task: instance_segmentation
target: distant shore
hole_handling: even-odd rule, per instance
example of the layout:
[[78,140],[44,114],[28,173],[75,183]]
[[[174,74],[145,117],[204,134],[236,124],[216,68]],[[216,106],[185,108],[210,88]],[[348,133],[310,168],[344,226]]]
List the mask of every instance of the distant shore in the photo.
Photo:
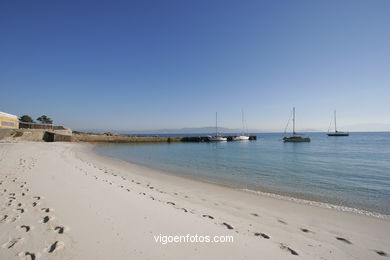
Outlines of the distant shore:
[[[97,155],[91,151],[93,145],[73,143],[22,143],[0,143],[0,187],[2,208],[0,214],[0,241],[3,247],[0,251],[0,259],[12,259],[19,255],[59,259],[176,259],[180,258],[197,259],[256,259],[260,257],[266,259],[294,259],[298,256],[302,259],[381,259],[390,253],[390,243],[388,239],[390,221],[287,201],[169,175],[143,167]],[[154,241],[154,236],[162,235],[189,234],[230,235],[234,237],[234,243],[192,243],[163,245]]]

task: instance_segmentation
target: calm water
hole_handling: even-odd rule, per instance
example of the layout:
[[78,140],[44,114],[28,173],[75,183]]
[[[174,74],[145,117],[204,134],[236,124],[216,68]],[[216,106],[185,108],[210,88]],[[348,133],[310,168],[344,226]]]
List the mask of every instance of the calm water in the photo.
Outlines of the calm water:
[[258,134],[258,140],[246,142],[204,143],[138,144],[103,145],[97,147],[96,151],[101,154],[180,175],[209,181],[244,189],[257,190],[345,206],[386,214],[390,214],[390,132],[385,133],[351,133],[349,137],[328,137],[323,133],[313,133],[308,135],[312,138],[312,143],[282,143],[282,134]]

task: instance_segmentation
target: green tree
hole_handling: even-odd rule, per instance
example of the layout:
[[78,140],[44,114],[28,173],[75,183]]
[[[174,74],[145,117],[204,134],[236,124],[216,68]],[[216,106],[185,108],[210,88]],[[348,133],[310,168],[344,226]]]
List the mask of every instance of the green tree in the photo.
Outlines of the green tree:
[[52,119],[51,119],[45,115],[43,115],[39,117],[38,116],[37,121],[38,121],[44,124],[51,124],[53,123]]
[[34,123],[34,120],[28,115],[24,115],[19,118],[19,119],[21,122]]

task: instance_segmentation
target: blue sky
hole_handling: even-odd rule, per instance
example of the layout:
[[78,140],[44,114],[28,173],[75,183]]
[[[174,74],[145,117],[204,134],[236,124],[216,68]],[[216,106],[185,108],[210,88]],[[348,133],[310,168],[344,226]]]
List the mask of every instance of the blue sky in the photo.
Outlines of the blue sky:
[[0,1],[0,91],[6,94],[1,98],[0,111],[18,115],[29,114],[35,118],[43,114],[52,117],[56,123],[79,129],[135,130],[210,126],[214,124],[215,111],[219,113],[219,125],[232,128],[240,127],[242,107],[245,111],[249,128],[273,131],[283,131],[292,107],[296,105],[298,129],[327,129],[334,109],[338,111],[340,127],[349,127],[351,131],[359,124],[370,130],[390,130],[390,1],[186,1],[157,1]]

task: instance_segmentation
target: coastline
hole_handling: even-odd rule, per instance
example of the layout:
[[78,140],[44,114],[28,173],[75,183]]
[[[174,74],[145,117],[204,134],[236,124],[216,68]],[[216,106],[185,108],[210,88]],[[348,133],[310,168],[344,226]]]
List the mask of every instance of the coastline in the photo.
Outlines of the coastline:
[[108,159],[112,160],[111,163],[123,162],[128,164],[129,166],[138,168],[150,173],[153,172],[155,177],[157,177],[162,174],[164,175],[173,176],[187,180],[213,185],[244,192],[272,198],[279,200],[289,201],[295,203],[307,205],[346,212],[359,215],[369,216],[386,220],[390,220],[390,215],[374,211],[361,208],[353,207],[346,205],[337,204],[316,198],[306,196],[302,194],[282,192],[264,188],[259,186],[255,188],[246,188],[230,183],[225,180],[215,179],[207,179],[196,176],[191,176],[188,174],[180,174],[178,170],[174,171],[170,171],[159,169],[150,165],[129,161],[99,153],[95,148],[101,145],[105,145],[107,144],[96,143],[90,147],[90,151],[102,159]]
[[[0,148],[1,182],[2,202],[6,203],[11,189],[19,190],[12,181],[13,175],[21,185],[28,185],[30,194],[23,196],[16,191],[13,201],[20,201],[25,206],[23,214],[17,214],[17,204],[2,208],[1,215],[15,216],[15,221],[1,223],[1,245],[7,245],[9,239],[23,237],[23,242],[18,242],[8,250],[6,246],[1,249],[0,255],[5,258],[32,251],[44,258],[53,254],[58,259],[119,259],[130,257],[141,259],[203,258],[250,259],[261,257],[272,259],[296,258],[295,252],[302,259],[318,259],[322,258],[339,259],[372,258],[384,259],[380,253],[389,254],[390,244],[387,240],[390,221],[377,218],[258,195],[226,187],[176,176],[99,155],[92,151],[93,145],[68,143],[1,143]],[[164,234],[188,234],[231,234],[236,239],[233,244],[206,244],[202,243],[161,245],[153,241],[153,235]],[[64,235],[53,232],[57,224],[52,224],[49,229],[38,220],[49,214],[49,223],[64,222]],[[53,213],[48,214],[32,207],[36,196],[43,198],[37,203],[48,204],[49,208],[53,207]],[[25,222],[34,227],[26,236],[17,229]],[[49,241],[58,241],[54,252],[48,253],[51,245]],[[30,238],[44,243],[31,242]]]

